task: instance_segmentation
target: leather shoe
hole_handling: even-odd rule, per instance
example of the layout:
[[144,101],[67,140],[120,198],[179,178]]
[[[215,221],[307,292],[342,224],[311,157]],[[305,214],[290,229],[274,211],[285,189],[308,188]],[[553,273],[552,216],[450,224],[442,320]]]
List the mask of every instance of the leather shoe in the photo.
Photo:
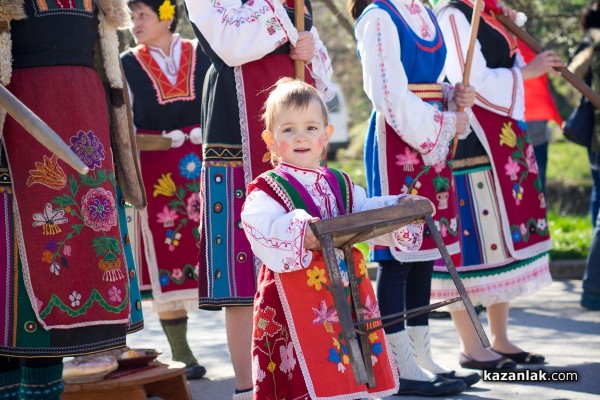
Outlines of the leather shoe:
[[200,379],[205,375],[206,371],[206,369],[202,366],[196,363],[186,366],[185,371],[185,375],[188,380],[195,380]]
[[472,359],[463,353],[460,353],[459,362],[460,366],[468,369],[491,370],[505,370],[514,369],[517,364],[512,360],[504,356],[500,357],[499,359],[487,361],[479,361]]
[[437,374],[437,375],[447,379],[455,379],[462,380],[469,387],[480,381],[481,377],[478,373],[474,372],[466,373],[452,370],[448,372],[444,373]]
[[519,364],[540,364],[544,363],[545,359],[543,355],[532,353],[527,352],[511,353],[503,353],[493,349],[491,349],[495,352],[505,357],[506,357]]
[[467,386],[464,381],[456,379],[447,379],[442,377],[436,376],[432,381],[419,381],[400,378],[399,381],[399,389],[397,393],[399,395],[437,396],[444,396],[457,394],[463,391]]

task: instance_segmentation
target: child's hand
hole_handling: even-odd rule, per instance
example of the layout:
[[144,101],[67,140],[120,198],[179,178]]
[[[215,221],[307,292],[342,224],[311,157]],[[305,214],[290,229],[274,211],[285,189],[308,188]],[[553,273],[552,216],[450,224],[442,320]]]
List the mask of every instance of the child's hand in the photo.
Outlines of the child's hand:
[[430,202],[433,210],[432,216],[434,216],[436,212],[436,209],[433,203],[428,198],[421,196],[409,194],[410,195],[405,195],[399,196],[397,200],[397,204],[407,204],[405,203],[421,200],[426,200]]
[[466,87],[461,83],[455,84],[453,100],[459,108],[465,108],[472,107],[474,103],[476,94],[475,88],[471,86]]
[[[310,226],[311,225],[307,225],[304,238],[304,248],[311,250],[314,250],[319,248],[320,247],[320,243],[313,232]],[[309,222],[315,222],[321,219],[317,217],[314,217],[309,220]]]

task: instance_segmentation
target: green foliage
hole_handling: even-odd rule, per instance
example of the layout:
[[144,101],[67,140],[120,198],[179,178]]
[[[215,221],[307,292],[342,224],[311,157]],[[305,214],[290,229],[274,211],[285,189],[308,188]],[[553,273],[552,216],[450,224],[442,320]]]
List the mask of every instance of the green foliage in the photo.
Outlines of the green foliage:
[[570,182],[568,183],[583,185],[591,185],[591,174],[588,157],[586,149],[567,141],[563,137],[551,143],[549,147],[549,154],[547,170],[547,177],[549,180]]
[[550,254],[552,260],[561,259],[582,259],[587,257],[592,238],[592,231],[590,218],[588,215],[582,216],[572,215],[562,215],[550,210],[548,215],[549,219],[550,232],[553,243],[553,247]]

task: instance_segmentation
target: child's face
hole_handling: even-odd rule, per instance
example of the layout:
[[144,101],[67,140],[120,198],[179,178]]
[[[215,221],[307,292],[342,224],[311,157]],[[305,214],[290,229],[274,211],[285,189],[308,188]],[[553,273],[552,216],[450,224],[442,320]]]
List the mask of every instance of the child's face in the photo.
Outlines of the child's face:
[[333,126],[325,124],[320,106],[316,101],[312,101],[307,107],[300,109],[289,107],[281,110],[273,122],[273,131],[263,131],[263,138],[271,151],[275,151],[282,161],[298,167],[314,169],[318,167],[324,150],[333,132]]

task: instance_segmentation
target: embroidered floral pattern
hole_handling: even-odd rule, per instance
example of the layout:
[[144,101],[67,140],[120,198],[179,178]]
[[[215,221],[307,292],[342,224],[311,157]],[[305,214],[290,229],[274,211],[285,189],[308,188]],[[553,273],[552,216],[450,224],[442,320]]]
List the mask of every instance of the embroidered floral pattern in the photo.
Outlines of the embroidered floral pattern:
[[55,154],[49,158],[45,155],[43,155],[43,162],[35,162],[36,170],[29,170],[29,176],[26,183],[28,187],[37,184],[41,184],[55,190],[61,190],[67,185],[67,179],[64,171],[58,164],[58,158]]
[[258,340],[262,340],[265,335],[272,337],[282,330],[282,325],[275,321],[276,312],[273,308],[268,306],[264,308],[259,308],[254,314],[255,338]]
[[313,320],[313,324],[318,325],[323,325],[328,333],[333,333],[332,324],[339,322],[336,309],[334,305],[328,307],[325,301],[323,299],[320,303],[318,308],[313,307],[312,310],[316,314],[316,318]]
[[[499,141],[501,146],[507,146],[515,149],[508,158],[507,162],[504,166],[505,172],[513,182],[512,195],[516,205],[520,205],[524,195],[523,181],[527,178],[530,173],[538,175],[538,167],[535,158],[534,151],[528,136],[517,136],[512,127],[512,122],[506,122],[501,129]],[[541,183],[538,177],[534,183],[536,190],[541,194]]]
[[65,216],[65,210],[53,210],[51,203],[46,203],[43,212],[39,213],[35,213],[33,216],[33,226],[35,227],[42,226],[44,235],[56,235],[62,231],[58,225],[68,222],[68,220]]
[[77,135],[70,138],[70,148],[80,159],[86,166],[92,170],[101,166],[105,156],[104,147],[100,142],[99,138],[91,131],[87,132],[79,131]]
[[166,205],[165,205],[162,212],[158,214],[157,215],[157,222],[161,224],[166,228],[169,228],[174,226],[175,222],[175,220],[179,218],[177,211],[170,208]]
[[198,278],[198,266],[194,266],[191,264],[187,264],[182,268],[175,268],[172,272],[168,270],[164,269],[159,270],[159,279],[162,286],[166,286],[172,283],[178,285],[182,284],[188,280],[192,279],[197,280]]
[[201,162],[198,156],[194,153],[190,153],[181,159],[179,166],[180,175],[189,180],[193,180],[200,177],[201,169]]
[[114,198],[112,193],[103,188],[95,188],[89,190],[86,195],[83,196],[82,201],[81,208],[84,224],[96,231],[110,231],[113,226],[117,226],[117,212]]
[[325,276],[325,270],[318,267],[314,266],[312,270],[307,268],[306,274],[308,277],[307,284],[310,286],[314,286],[315,290],[321,290],[322,285],[326,284],[327,280]]
[[532,235],[536,235],[545,236],[549,234],[549,229],[546,218],[535,219],[530,217],[527,221],[518,225],[511,225],[511,233],[512,237],[515,242],[522,242],[527,243],[530,239]]

